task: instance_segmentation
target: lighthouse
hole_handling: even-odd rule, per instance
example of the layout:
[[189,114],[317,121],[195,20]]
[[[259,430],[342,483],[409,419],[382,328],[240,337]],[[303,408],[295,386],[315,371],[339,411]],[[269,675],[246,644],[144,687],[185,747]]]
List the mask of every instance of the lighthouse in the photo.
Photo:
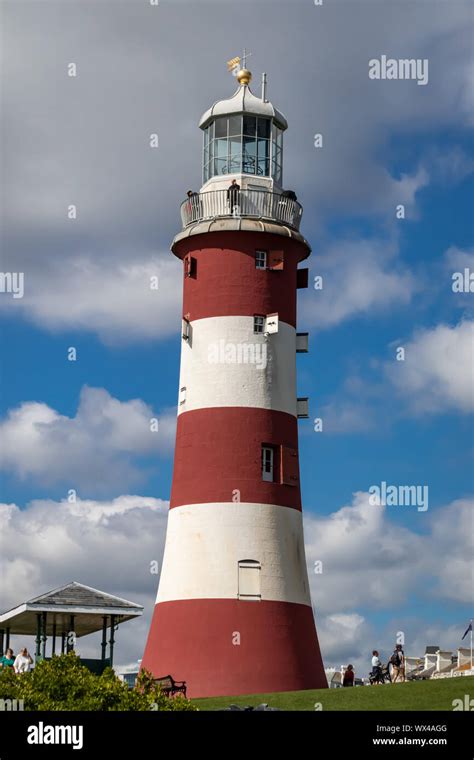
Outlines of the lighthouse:
[[298,288],[307,287],[308,270],[300,265],[310,254],[310,247],[299,230],[303,210],[294,192],[283,189],[283,137],[288,122],[266,97],[266,78],[263,74],[261,97],[250,90],[251,73],[245,66],[237,71],[238,88],[232,97],[217,102],[203,114],[199,126],[203,133],[203,183],[198,193],[189,191],[181,207],[182,228],[170,247],[183,266],[183,298],[177,430],[173,477],[165,547],[157,597],[141,667],[160,677],[170,675],[176,680],[186,680],[190,697],[249,694],[327,687],[313,614],[304,546],[298,452],[298,418],[307,416],[307,400],[296,397],[296,352],[307,352],[308,334],[296,332],[296,299]]

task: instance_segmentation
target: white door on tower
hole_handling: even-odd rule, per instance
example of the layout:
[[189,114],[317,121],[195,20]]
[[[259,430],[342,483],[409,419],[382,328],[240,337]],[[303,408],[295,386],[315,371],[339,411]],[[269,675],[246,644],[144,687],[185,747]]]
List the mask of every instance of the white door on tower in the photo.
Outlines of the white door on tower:
[[246,600],[261,600],[261,564],[255,560],[241,560],[238,564],[238,598]]

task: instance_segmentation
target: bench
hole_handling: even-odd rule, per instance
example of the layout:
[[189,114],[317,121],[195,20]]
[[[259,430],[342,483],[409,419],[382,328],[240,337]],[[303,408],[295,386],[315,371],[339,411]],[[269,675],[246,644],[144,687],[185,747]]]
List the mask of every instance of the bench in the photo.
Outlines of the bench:
[[186,696],[186,681],[175,681],[170,675],[154,679],[153,678],[154,683],[160,686],[163,693],[168,697],[173,696],[178,693],[182,693],[185,698]]

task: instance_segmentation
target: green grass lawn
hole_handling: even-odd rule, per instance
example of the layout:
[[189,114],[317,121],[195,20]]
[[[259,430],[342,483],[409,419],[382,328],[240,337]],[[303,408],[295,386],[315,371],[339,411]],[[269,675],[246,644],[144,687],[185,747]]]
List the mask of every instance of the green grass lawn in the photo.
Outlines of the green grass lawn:
[[315,703],[321,703],[322,709],[327,711],[374,710],[400,711],[407,710],[453,710],[453,699],[463,699],[467,693],[472,699],[474,692],[474,677],[457,677],[447,679],[361,687],[274,693],[244,696],[205,698],[192,700],[202,710],[219,710],[227,707],[231,704],[256,706],[262,703],[284,710],[305,711],[315,711]]

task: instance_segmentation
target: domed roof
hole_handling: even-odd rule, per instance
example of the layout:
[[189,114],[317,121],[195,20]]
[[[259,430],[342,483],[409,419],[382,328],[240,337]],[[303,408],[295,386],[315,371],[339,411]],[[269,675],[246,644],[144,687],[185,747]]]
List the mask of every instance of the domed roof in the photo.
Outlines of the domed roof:
[[272,118],[281,129],[285,130],[288,126],[286,119],[282,113],[273,107],[271,102],[257,97],[253,94],[247,84],[241,84],[232,97],[224,100],[216,101],[203,115],[199,123],[199,128],[204,129],[212,119],[221,116],[244,113],[248,113],[253,115]]

